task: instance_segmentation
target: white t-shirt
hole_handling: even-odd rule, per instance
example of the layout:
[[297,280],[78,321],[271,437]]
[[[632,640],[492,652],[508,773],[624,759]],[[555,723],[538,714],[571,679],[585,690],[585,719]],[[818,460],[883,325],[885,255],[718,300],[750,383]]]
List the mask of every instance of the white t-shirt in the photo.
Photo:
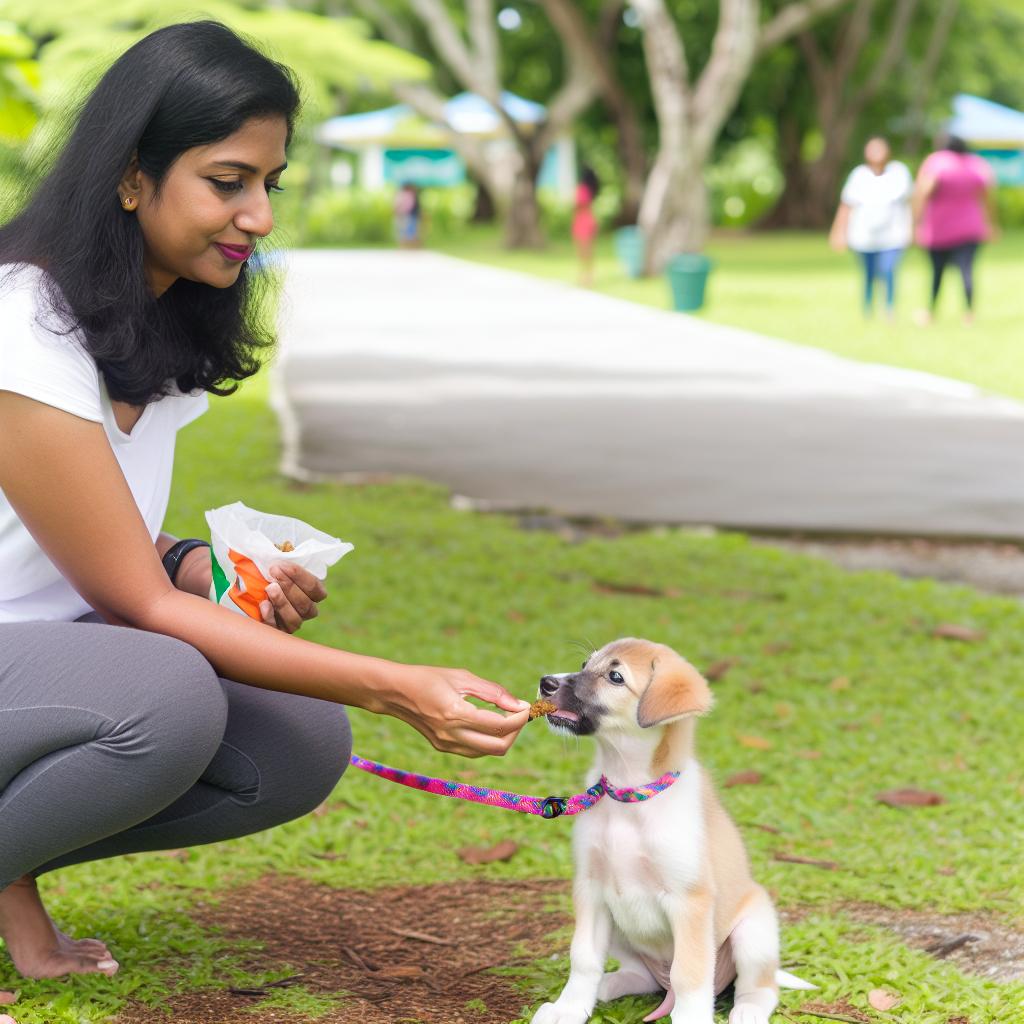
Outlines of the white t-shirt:
[[[143,518],[154,540],[160,532],[169,497],[176,432],[207,410],[207,393],[175,394],[149,404],[129,435],[118,428],[102,375],[84,347],[80,333],[62,334],[47,328],[54,316],[39,299],[39,283],[43,272],[34,267],[21,267],[10,279],[3,276],[11,266],[0,266],[0,390],[13,391],[90,421],[101,423]],[[0,490],[0,623],[35,621],[73,621],[91,609],[36,543]],[[113,553],[117,539],[111,539]]]
[[913,179],[906,165],[894,159],[887,164],[882,174],[876,174],[866,165],[860,165],[851,172],[841,193],[841,201],[851,208],[847,232],[847,245],[856,252],[877,252],[908,247],[911,241],[912,225],[910,198],[913,188]]

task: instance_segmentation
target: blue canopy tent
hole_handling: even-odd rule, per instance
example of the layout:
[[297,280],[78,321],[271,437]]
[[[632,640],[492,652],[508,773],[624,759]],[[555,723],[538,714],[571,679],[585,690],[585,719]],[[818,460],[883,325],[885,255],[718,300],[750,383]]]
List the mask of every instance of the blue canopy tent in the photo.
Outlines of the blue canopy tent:
[[[424,119],[405,103],[374,111],[335,117],[320,124],[314,131],[315,140],[323,146],[358,154],[358,179],[365,188],[377,188],[394,183],[413,182],[422,186],[452,186],[465,180],[466,170],[462,160],[451,146],[450,134],[441,126]],[[444,104],[445,121],[457,132],[485,140],[492,158],[500,162],[508,153],[511,145],[505,120],[486,99],[465,91]],[[571,196],[577,180],[572,139],[564,138],[557,141],[548,152],[541,169],[538,185],[556,189],[560,194]],[[534,126],[542,122],[547,113],[544,106],[505,91],[500,99],[503,110],[519,125]]]
[[965,141],[992,165],[1000,184],[1024,185],[1024,113],[991,101],[968,94],[958,94],[953,101],[954,115],[947,125],[947,130]]

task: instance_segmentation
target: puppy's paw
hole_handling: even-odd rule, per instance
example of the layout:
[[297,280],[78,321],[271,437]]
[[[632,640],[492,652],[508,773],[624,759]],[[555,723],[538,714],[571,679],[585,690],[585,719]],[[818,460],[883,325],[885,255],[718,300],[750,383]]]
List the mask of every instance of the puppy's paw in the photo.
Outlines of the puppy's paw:
[[738,1004],[732,1010],[729,1017],[729,1024],[770,1024],[770,1015],[761,1007],[749,1004]]
[[590,1015],[586,1011],[555,1002],[543,1004],[532,1018],[532,1024],[585,1024]]

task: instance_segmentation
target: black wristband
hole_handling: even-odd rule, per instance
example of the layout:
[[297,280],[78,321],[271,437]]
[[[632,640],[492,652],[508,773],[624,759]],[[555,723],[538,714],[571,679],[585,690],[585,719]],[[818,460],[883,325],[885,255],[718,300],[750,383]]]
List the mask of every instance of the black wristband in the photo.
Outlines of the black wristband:
[[173,584],[180,565],[185,556],[197,547],[210,547],[209,542],[199,539],[192,538],[179,540],[172,545],[162,557],[163,566]]

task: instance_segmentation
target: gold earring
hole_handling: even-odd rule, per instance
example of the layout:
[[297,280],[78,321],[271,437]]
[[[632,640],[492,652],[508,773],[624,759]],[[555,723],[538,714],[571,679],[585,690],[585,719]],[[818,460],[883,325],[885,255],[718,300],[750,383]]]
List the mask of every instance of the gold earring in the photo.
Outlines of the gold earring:
[[129,196],[123,197],[122,203],[125,210],[133,210],[135,207],[137,201],[136,201],[135,197]]

